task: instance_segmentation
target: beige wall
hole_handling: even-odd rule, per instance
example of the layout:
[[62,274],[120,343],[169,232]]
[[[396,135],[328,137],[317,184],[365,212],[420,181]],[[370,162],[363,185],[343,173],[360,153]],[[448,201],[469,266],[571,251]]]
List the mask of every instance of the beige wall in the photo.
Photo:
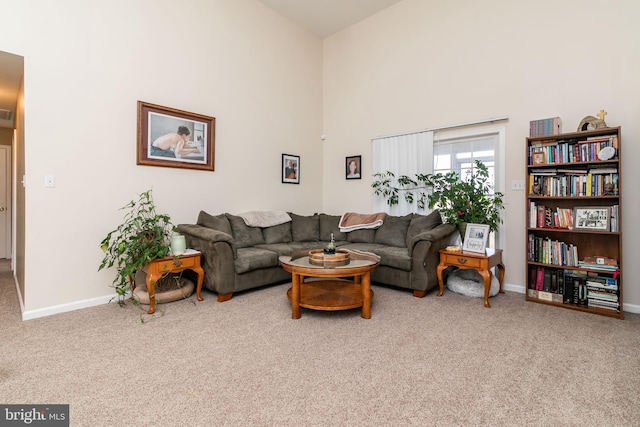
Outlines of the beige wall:
[[[120,0],[98,1],[67,0],[61,1],[10,2],[10,18],[0,29],[0,49],[25,57],[24,106],[24,154],[26,171],[24,253],[25,318],[108,301],[114,290],[110,286],[114,271],[96,272],[103,255],[97,244],[122,218],[118,209],[141,192],[152,187],[158,207],[171,215],[175,223],[194,223],[200,209],[213,213],[266,209],[281,209],[304,213],[319,211],[322,205],[322,146],[320,141],[322,113],[322,41],[256,1],[228,0],[189,0],[178,2],[163,2]],[[216,117],[216,172],[206,172],[136,165],[136,102],[140,100]],[[281,184],[281,153],[301,155],[301,185]],[[56,188],[44,188],[44,175],[55,174]]]
[[[605,119],[609,126],[621,126],[624,145],[622,162],[624,170],[623,209],[625,280],[624,301],[626,307],[640,311],[640,289],[635,278],[640,277],[640,264],[635,262],[634,249],[640,237],[640,229],[634,219],[640,208],[635,182],[640,181],[640,168],[634,167],[632,160],[640,157],[640,97],[640,33],[636,20],[640,13],[640,3],[633,0],[609,2],[567,0],[530,2],[506,0],[440,2],[419,0],[405,0],[364,21],[326,39],[324,43],[324,162],[324,209],[330,211],[350,210],[367,211],[371,210],[371,137],[467,122],[506,115],[506,188],[505,243],[506,283],[523,290],[525,265],[524,192],[511,190],[511,181],[525,179],[525,148],[529,120],[561,116],[564,131],[575,131],[581,119],[604,109],[609,112]],[[345,156],[362,154],[364,172],[362,181],[345,181],[343,167]]]

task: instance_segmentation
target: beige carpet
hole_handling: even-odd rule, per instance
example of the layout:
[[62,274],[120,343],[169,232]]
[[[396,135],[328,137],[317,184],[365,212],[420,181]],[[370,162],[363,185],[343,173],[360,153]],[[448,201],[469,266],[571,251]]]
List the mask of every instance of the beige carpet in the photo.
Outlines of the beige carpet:
[[0,345],[0,403],[33,404],[69,403],[71,426],[525,426],[640,426],[640,315],[628,314],[623,321],[525,302],[522,294],[507,293],[491,298],[492,309],[485,309],[481,300],[446,291],[440,299],[432,292],[420,300],[407,291],[376,286],[371,320],[360,319],[359,311],[317,312],[303,309],[300,320],[291,320],[285,284],[236,295],[231,301],[217,304],[215,294],[203,291],[204,302],[191,299],[159,306],[164,313],[152,319],[130,305],[123,309],[113,304],[22,322],[14,284],[6,262],[1,263],[0,279],[0,319],[2,338]]

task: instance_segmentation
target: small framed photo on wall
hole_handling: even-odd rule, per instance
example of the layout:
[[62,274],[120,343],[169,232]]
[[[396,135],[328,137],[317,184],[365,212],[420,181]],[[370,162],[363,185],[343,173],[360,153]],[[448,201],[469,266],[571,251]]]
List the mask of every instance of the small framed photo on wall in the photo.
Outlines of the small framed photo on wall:
[[361,156],[360,155],[356,156],[352,156],[346,157],[346,179],[361,179]]
[[300,180],[300,157],[298,156],[286,154],[282,154],[282,164],[281,168],[282,178],[282,183],[299,184]]

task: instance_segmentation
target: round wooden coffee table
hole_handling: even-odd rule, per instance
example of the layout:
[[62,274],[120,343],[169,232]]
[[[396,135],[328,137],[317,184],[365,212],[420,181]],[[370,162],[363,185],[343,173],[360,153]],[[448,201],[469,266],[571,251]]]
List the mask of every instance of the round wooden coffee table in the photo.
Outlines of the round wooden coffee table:
[[[373,297],[373,292],[370,288],[370,272],[378,266],[378,261],[358,259],[352,259],[347,265],[326,267],[310,264],[308,255],[303,257],[292,260],[290,256],[281,256],[279,259],[284,269],[292,274],[292,287],[286,292],[292,306],[292,318],[298,320],[301,316],[300,307],[328,311],[344,310],[362,307],[361,318],[371,319],[371,301]],[[318,280],[304,281],[310,277],[322,279]],[[354,280],[334,280],[340,278],[350,278]]]

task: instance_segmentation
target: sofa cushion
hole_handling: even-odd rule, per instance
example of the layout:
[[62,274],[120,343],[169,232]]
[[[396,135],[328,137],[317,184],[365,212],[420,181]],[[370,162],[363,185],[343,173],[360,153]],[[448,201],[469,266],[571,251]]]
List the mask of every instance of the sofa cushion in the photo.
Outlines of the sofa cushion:
[[340,248],[342,248],[367,252],[371,252],[381,257],[379,264],[382,266],[387,266],[406,271],[411,271],[412,260],[411,256],[409,256],[407,248],[396,247],[374,243],[351,243]]
[[288,222],[274,226],[263,228],[262,231],[264,239],[266,244],[279,243],[287,243],[292,241],[291,222]]
[[319,214],[320,228],[320,241],[331,241],[331,234],[333,233],[335,241],[346,240],[347,233],[341,232],[339,229],[339,224],[341,217],[340,215],[330,215],[323,213]]
[[302,216],[291,213],[288,214],[292,217],[291,228],[293,241],[297,242],[314,241],[319,241],[320,231],[319,215]]
[[407,232],[412,219],[414,215],[409,213],[408,215],[400,217],[387,215],[382,225],[376,230],[374,242],[396,247],[407,247]]
[[414,237],[423,232],[431,230],[442,223],[442,219],[439,210],[435,210],[425,216],[426,215],[422,215],[414,214],[414,218],[412,219],[407,231],[406,240],[406,245],[409,246],[409,243]]
[[355,230],[347,233],[347,241],[354,243],[374,243],[376,230],[374,229],[361,229],[359,230]]
[[225,214],[221,214],[216,216],[213,216],[201,210],[198,216],[197,224],[209,228],[219,231],[223,232],[232,236],[232,229],[229,221]]
[[238,255],[234,262],[236,274],[240,274],[263,268],[276,267],[279,265],[278,256],[275,252],[269,250],[251,247],[238,249]]
[[260,244],[264,244],[265,242],[261,228],[257,227],[248,227],[241,217],[233,215],[227,213],[226,215],[232,228],[234,240],[236,241],[237,248],[245,248],[254,246]]

